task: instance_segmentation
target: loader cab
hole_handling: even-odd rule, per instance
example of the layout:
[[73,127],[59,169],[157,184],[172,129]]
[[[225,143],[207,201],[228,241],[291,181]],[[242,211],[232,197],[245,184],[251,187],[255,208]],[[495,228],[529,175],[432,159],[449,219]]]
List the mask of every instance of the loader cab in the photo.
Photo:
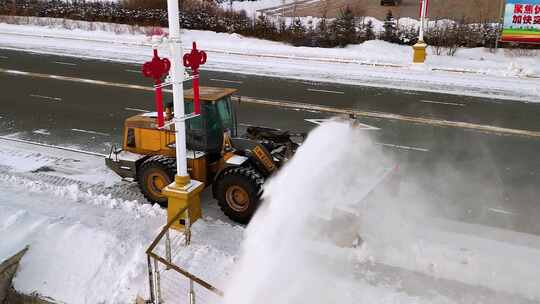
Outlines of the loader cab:
[[[222,150],[225,131],[229,133],[232,137],[236,136],[237,129],[236,114],[231,96],[237,91],[233,89],[206,87],[200,87],[201,115],[186,121],[186,138],[188,150],[205,151],[210,156],[215,155],[219,156]],[[193,93],[193,89],[185,91],[185,113],[194,113]]]
[[[235,89],[206,87],[200,87],[201,116],[186,120],[186,141],[188,150],[205,152],[211,158],[219,157],[223,146],[224,132],[230,132],[231,136],[236,136],[236,117],[231,96],[237,91]],[[175,133],[173,129],[157,129],[155,124],[156,112],[136,115],[125,120],[125,125],[123,150],[144,155],[157,154],[175,157],[174,145],[175,141]],[[185,114],[194,113],[193,94],[193,89],[184,91],[185,104]],[[171,110],[175,111],[170,104]]]

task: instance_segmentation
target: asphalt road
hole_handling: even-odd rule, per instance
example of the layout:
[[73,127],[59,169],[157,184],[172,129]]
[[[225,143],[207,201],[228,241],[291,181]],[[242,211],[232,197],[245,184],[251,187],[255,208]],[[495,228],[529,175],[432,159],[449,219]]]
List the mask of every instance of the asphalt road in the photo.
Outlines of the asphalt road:
[[[400,203],[416,208],[420,205],[428,214],[540,235],[540,188],[540,138],[503,135],[456,128],[447,128],[384,119],[360,118],[362,123],[379,128],[369,131],[384,152],[400,164],[402,180]],[[72,146],[99,152],[107,152],[113,143],[119,143],[124,119],[142,110],[153,110],[153,92],[126,88],[0,73],[0,135],[17,133],[18,137],[57,145]],[[208,71],[202,71],[202,85],[236,87],[241,95],[260,98],[285,100],[352,109],[365,110],[427,118],[467,122],[536,131],[540,130],[540,106],[535,104],[442,94],[310,82]],[[119,83],[149,86],[149,81],[140,75],[139,66],[127,64],[0,50],[0,68],[46,74],[67,76]],[[243,103],[237,108],[241,125],[260,125],[300,131],[308,131],[316,125],[306,119],[327,119],[331,114]]]

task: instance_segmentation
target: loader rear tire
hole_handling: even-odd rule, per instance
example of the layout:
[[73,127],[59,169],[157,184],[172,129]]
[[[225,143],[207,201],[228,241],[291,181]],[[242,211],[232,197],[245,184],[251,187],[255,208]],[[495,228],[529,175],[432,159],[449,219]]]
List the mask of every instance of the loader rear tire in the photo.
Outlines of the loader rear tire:
[[156,203],[165,208],[168,206],[168,201],[166,196],[161,193],[161,190],[166,186],[173,182],[176,174],[176,162],[174,158],[159,155],[155,155],[144,161],[137,169],[137,180],[140,190],[147,200],[153,203]]
[[260,173],[251,167],[232,167],[225,170],[215,182],[214,186],[215,190],[216,198],[220,207],[227,217],[236,222],[242,224],[248,223],[259,206],[260,200],[263,190],[264,179]]

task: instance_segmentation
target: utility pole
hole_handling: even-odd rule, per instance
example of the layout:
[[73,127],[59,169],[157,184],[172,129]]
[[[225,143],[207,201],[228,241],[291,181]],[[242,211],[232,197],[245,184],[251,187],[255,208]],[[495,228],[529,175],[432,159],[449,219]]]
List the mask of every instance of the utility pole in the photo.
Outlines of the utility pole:
[[180,36],[179,9],[178,0],[167,0],[168,10],[170,60],[171,64],[170,75],[172,84],[173,94],[174,120],[177,172],[174,182],[164,188],[162,192],[168,199],[168,221],[174,219],[179,212],[186,207],[188,207],[186,212],[181,216],[179,222],[172,225],[172,228],[184,231],[188,235],[191,224],[201,217],[200,198],[200,194],[204,188],[204,184],[195,180],[191,180],[187,170],[186,126],[185,120],[190,118],[185,116],[184,107],[184,100],[183,83],[185,70],[183,64],[183,53]]

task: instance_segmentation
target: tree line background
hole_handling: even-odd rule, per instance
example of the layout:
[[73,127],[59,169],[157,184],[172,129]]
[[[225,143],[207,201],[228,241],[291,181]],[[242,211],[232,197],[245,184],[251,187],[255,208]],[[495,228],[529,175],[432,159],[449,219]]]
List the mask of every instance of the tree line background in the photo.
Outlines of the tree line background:
[[[314,22],[304,22],[299,18],[293,18],[291,23],[282,19],[269,18],[263,15],[253,18],[242,11],[238,12],[224,9],[216,1],[183,0],[179,2],[181,7],[180,18],[181,27],[186,29],[207,30],[218,32],[237,33],[245,36],[289,43],[295,46],[320,47],[342,47],[376,39],[404,45],[412,45],[417,42],[418,30],[415,26],[400,24],[388,11],[382,31],[376,31],[372,22],[362,17],[355,17],[351,8],[344,8],[337,18],[329,19],[323,17]],[[60,18],[89,21],[107,22],[145,26],[167,26],[166,0],[125,0],[117,3],[51,0],[0,0],[0,15],[9,15]],[[425,33],[425,41],[432,46],[437,54],[454,55],[458,47],[481,47],[494,48],[499,30],[499,24],[494,23],[468,24],[461,20],[451,22],[440,22],[428,27]]]

